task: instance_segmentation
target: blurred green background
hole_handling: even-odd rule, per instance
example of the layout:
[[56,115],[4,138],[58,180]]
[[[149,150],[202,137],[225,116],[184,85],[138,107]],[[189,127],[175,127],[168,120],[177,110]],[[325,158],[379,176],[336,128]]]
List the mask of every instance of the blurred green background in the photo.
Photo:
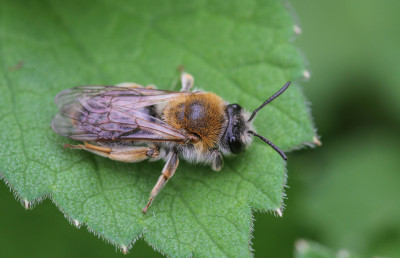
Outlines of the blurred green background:
[[[311,78],[302,82],[305,94],[311,103],[312,113],[324,146],[318,148],[301,150],[289,154],[287,199],[283,219],[269,214],[255,214],[253,246],[256,257],[293,257],[295,241],[302,238],[314,240],[333,250],[347,249],[364,257],[379,256],[400,257],[400,158],[400,129],[400,19],[398,13],[400,1],[342,0],[332,2],[311,0],[291,1],[289,8],[302,29],[302,34],[294,41],[307,60]],[[48,199],[27,212],[15,199],[6,186],[1,182],[2,207],[0,225],[0,248],[2,257],[114,257],[123,257],[122,253],[83,229],[78,229],[68,223],[54,205]],[[129,254],[140,257],[161,256],[139,239]]]

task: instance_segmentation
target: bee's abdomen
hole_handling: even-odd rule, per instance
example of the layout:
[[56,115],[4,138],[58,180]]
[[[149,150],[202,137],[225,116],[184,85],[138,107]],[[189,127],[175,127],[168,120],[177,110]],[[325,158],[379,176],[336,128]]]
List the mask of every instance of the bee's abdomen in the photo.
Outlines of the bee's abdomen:
[[219,140],[219,136],[226,118],[225,117],[224,109],[225,105],[224,101],[216,95],[212,93],[195,93],[190,95],[183,95],[170,102],[165,108],[163,112],[164,116],[163,117],[166,122],[175,128],[184,129],[187,133],[194,134],[200,137],[201,148],[204,150],[215,147]]

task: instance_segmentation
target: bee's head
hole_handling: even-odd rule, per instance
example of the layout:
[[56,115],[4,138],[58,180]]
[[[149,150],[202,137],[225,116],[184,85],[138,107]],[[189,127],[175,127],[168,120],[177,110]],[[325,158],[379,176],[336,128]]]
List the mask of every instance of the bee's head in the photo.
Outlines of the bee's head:
[[251,123],[247,123],[245,117],[248,117],[247,111],[243,110],[241,106],[237,104],[229,104],[226,108],[226,113],[228,120],[227,127],[222,139],[226,148],[233,154],[239,154],[245,150],[246,146],[250,144],[252,139],[249,136],[247,132],[252,127]]
[[289,86],[291,82],[287,82],[282,88],[262,104],[261,106],[254,110],[250,116],[240,105],[236,104],[231,104],[227,105],[226,110],[228,121],[226,129],[223,135],[221,140],[225,148],[229,149],[229,153],[238,154],[244,151],[247,146],[251,143],[252,139],[251,135],[256,136],[265,142],[269,145],[281,155],[283,159],[287,160],[286,154],[270,141],[264,137],[254,132],[252,124],[252,120],[260,109],[261,109],[285,91]]

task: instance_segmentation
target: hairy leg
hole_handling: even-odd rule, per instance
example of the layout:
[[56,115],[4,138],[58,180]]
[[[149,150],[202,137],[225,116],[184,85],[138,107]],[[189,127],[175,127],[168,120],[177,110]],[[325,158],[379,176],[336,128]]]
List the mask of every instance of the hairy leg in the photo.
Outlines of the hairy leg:
[[65,145],[65,147],[69,147],[75,149],[82,149],[104,157],[107,157],[114,160],[131,163],[135,162],[139,162],[149,158],[157,158],[160,152],[155,148],[145,146],[137,147],[105,147],[92,144],[84,142],[84,144],[74,145]]
[[181,81],[182,87],[181,91],[184,92],[188,92],[193,87],[194,83],[194,77],[188,73],[182,72],[181,77]]
[[213,160],[211,164],[212,169],[215,171],[220,171],[222,169],[223,165],[223,158],[221,153],[216,149],[212,152]]
[[145,87],[139,84],[135,83],[127,82],[122,82],[124,83],[120,83],[114,86],[122,87],[133,88],[141,88],[152,89],[156,89],[158,88],[154,85],[148,85]]
[[147,204],[142,211],[144,212],[145,214],[152,203],[154,199],[160,191],[174,174],[176,170],[179,163],[178,154],[175,150],[170,154],[169,158],[162,171],[162,173],[158,180],[156,184],[153,188],[150,194],[150,196]]

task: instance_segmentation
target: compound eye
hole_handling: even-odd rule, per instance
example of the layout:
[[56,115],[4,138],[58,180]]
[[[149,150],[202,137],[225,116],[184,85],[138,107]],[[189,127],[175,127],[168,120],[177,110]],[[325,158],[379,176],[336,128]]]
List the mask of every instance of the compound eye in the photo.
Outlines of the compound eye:
[[230,105],[232,109],[233,109],[235,113],[240,113],[240,112],[242,109],[240,105],[236,104],[232,104]]
[[235,154],[238,154],[245,150],[245,146],[244,144],[241,140],[241,132],[244,130],[245,126],[243,121],[240,115],[242,109],[240,105],[236,104],[231,104],[227,106],[227,114],[229,118],[229,124],[227,128],[226,134],[226,138],[231,152]]
[[244,149],[244,144],[239,140],[241,139],[234,136],[231,136],[228,140],[228,142],[230,149],[232,153],[237,154],[241,153]]

